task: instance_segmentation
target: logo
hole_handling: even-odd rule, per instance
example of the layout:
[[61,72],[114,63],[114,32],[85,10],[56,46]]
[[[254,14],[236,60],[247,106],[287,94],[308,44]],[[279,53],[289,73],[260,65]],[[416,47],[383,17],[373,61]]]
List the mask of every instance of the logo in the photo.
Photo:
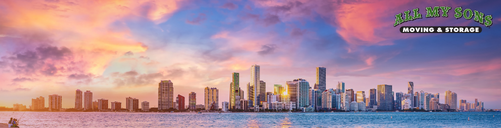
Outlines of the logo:
[[[481,33],[482,29],[480,26],[403,26],[399,29],[401,33]],[[473,20],[481,25],[484,25],[485,27],[489,27],[493,25],[492,19],[493,19],[492,15],[483,15],[485,14],[476,10],[472,10],[468,8],[464,9],[464,11],[462,7],[456,7],[454,10],[454,17],[457,19],[463,18],[470,21],[473,17]],[[395,27],[406,22],[413,21],[417,19],[422,19],[422,15],[419,11],[419,7],[412,10],[412,16],[411,14],[411,10],[404,11],[404,13],[400,13],[395,15],[395,20],[394,27]],[[426,18],[440,18],[438,17],[448,18],[449,16],[448,14],[452,7],[444,6],[436,6],[434,7],[426,7]]]

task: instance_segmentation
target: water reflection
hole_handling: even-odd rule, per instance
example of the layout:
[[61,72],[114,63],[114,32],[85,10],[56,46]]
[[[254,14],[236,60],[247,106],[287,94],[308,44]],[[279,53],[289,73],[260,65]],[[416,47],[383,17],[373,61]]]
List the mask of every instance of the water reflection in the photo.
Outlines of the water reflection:
[[289,119],[290,118],[285,117],[281,124],[281,127],[284,128],[289,128],[293,126],[291,126],[292,124]]

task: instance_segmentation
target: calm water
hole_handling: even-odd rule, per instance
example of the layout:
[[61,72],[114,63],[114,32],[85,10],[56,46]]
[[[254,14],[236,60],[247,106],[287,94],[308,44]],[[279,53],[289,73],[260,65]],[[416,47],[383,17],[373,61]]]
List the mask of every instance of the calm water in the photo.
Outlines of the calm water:
[[446,112],[441,113],[437,112],[432,113],[426,112],[405,112],[353,113],[221,113],[205,113],[201,114],[191,113],[122,113],[106,112],[100,113],[86,112],[0,112],[0,122],[7,123],[10,117],[15,117],[21,120],[21,127],[501,127],[501,113],[495,112],[450,113]]

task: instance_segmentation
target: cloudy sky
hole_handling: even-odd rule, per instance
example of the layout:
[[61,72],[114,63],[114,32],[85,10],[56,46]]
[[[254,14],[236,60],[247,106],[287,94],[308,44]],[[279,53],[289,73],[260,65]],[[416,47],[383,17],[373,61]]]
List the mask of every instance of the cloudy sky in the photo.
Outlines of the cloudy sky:
[[[379,84],[391,84],[395,92],[406,92],[408,81],[414,81],[416,90],[440,94],[442,104],[445,91],[450,90],[458,94],[458,99],[465,99],[470,103],[476,98],[485,102],[486,108],[501,108],[501,35],[501,16],[500,1],[484,1],[420,0],[408,1],[396,0],[372,1],[358,0],[354,1],[332,0],[138,0],[126,1],[105,0],[99,1],[77,0],[1,0],[0,8],[0,106],[12,107],[15,102],[31,106],[31,99],[40,96],[47,97],[52,94],[62,95],[64,108],[74,108],[75,90],[91,90],[94,94],[94,99],[103,98],[113,101],[125,102],[125,97],[135,97],[141,101],[149,101],[152,108],[157,106],[157,91],[159,80],[173,80],[175,93],[187,97],[189,92],[197,92],[197,104],[203,104],[203,87],[215,87],[219,89],[219,102],[228,101],[230,79],[233,72],[240,72],[240,87],[247,93],[246,85],[250,79],[250,67],[254,64],[261,65],[261,79],[267,83],[267,91],[273,91],[272,84],[281,84],[297,78],[305,78],[312,86],[315,81],[315,67],[322,66],[327,68],[327,88],[335,88],[338,81],[346,82],[346,88],[367,92]],[[449,18],[425,18],[401,24],[406,26],[459,25],[482,26],[483,32],[479,34],[401,34],[398,27],[393,27],[395,15],[418,7],[424,18],[426,6],[447,6],[469,8],[493,16],[493,25],[489,28],[471,20],[455,19],[453,9],[449,13]]]

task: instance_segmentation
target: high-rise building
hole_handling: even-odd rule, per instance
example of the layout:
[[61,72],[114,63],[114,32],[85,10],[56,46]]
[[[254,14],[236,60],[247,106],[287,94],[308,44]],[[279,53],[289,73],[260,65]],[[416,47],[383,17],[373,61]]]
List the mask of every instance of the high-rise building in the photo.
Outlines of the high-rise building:
[[247,85],[248,89],[247,87],[248,93],[248,100],[252,101],[249,103],[250,108],[251,107],[255,106],[254,105],[254,101],[253,103],[254,99],[254,93],[255,89],[254,91],[254,86],[251,86],[249,82]]
[[229,103],[225,101],[226,102],[222,102],[222,111],[224,111],[225,112],[229,110],[228,107],[229,107]]
[[411,105],[410,103],[411,108],[412,108],[416,107],[414,103],[414,89],[413,91],[414,87],[414,83],[411,81],[409,81],[408,84],[408,90],[407,94],[410,94],[411,96]]
[[456,93],[449,90],[448,89],[445,93],[445,104],[448,104],[451,110],[452,109],[457,109],[457,95]]
[[345,93],[345,83],[343,82],[338,82],[337,89],[339,89],[343,92],[341,93]]
[[32,103],[31,110],[41,110],[45,109],[45,102],[44,97],[40,96],[41,97],[38,97],[34,99],[32,99]]
[[129,111],[133,112],[138,110],[139,108],[139,100],[135,98],[130,97],[126,97],[126,109]]
[[430,101],[432,97],[431,94],[426,92],[425,94],[425,98],[424,101],[425,99],[424,104],[424,110],[428,111],[429,109],[430,111]]
[[414,107],[421,109],[419,108],[420,106],[419,107],[420,100],[419,102],[420,98],[419,100],[420,94],[417,90],[414,95],[414,103],[412,103],[416,106]]
[[282,86],[283,85],[277,84],[275,84],[274,87],[274,95],[277,95],[278,99],[278,102],[281,102],[282,97],[281,97],[283,94],[285,90]]
[[230,84],[230,90],[229,109],[235,109],[235,106],[236,102],[240,102],[238,101],[236,101],[236,96],[240,96],[239,83],[239,73],[234,72],[233,74],[232,72],[232,82]]
[[265,102],[266,102],[266,83],[264,81],[260,80],[259,85],[259,89],[257,95],[258,93],[257,99],[258,97],[258,104],[261,105],[263,105],[260,103]]
[[[293,81],[286,81],[287,91],[286,103],[287,101],[289,105],[290,104],[297,104],[298,94],[297,95],[298,91],[298,83]],[[293,106],[295,107],[290,109],[296,109],[296,106]]]
[[79,110],[82,109],[82,91],[78,89],[76,90],[75,103],[75,109]]
[[150,107],[149,106],[149,102],[145,101],[144,100],[141,104],[141,110],[144,111],[149,111]]
[[173,90],[173,84],[171,80],[163,80],[159,83],[158,94],[158,109],[159,111],[164,110],[171,109],[169,108],[174,108],[173,99],[174,101]]
[[322,108],[324,109],[331,110],[332,108],[332,92],[328,90],[327,90],[323,91],[321,98],[322,100]]
[[466,103],[467,101],[463,99],[461,99],[460,102],[459,106],[460,105],[459,109],[460,108],[459,110],[465,111],[466,109]]
[[111,110],[114,111],[121,111],[121,102],[115,101],[113,102],[111,102]]
[[357,103],[364,102],[365,102],[365,91],[357,91]]
[[93,110],[93,93],[91,91],[87,90],[88,91],[84,92],[84,110]]
[[435,93],[437,94],[434,94],[434,98],[438,99],[437,100],[437,103],[440,103],[439,100],[440,102],[440,98],[439,93]]
[[[239,86],[239,91],[240,95],[239,93],[240,99],[244,99],[244,92]],[[238,102],[240,101],[235,101]]]
[[62,107],[62,96],[55,94],[51,95],[49,95],[49,111],[59,111]]
[[323,91],[326,90],[326,68],[324,67],[317,67],[316,70],[317,79],[316,80],[316,85],[317,85],[319,90]]
[[377,92],[378,92],[377,97],[377,105],[379,110],[387,111],[391,111],[393,107],[392,89],[392,85],[381,84],[383,85],[378,85]]
[[350,95],[350,99],[351,98],[349,102],[350,103],[353,101],[355,101],[355,93],[353,89],[346,89],[346,94]]
[[419,105],[420,109],[423,109],[424,107],[425,97],[425,93],[422,89],[420,92],[419,98],[419,102],[420,100]]
[[478,100],[479,99],[475,98],[475,103],[473,104],[473,108],[471,109],[476,109],[479,104]]
[[178,110],[183,111],[185,108],[185,97],[181,95],[178,94],[177,99],[176,97],[176,101],[178,104],[178,109],[177,107]]
[[254,106],[254,110],[257,111],[259,111],[259,101],[258,96],[260,93],[260,85],[259,87],[260,81],[260,66],[258,65],[252,65],[251,69],[251,73],[250,86],[255,88],[252,89],[254,90],[253,93],[254,93],[253,97],[252,101],[253,100],[252,106]]
[[376,103],[377,99],[376,101],[377,92],[375,88],[371,89],[370,88],[370,93],[369,100],[370,98],[369,108],[373,108],[373,106],[377,105],[377,101]]
[[205,99],[204,101],[205,105],[205,110],[215,110],[219,109],[218,100],[218,89],[216,88],[211,88],[207,87],[206,86],[204,95]]
[[395,98],[396,100],[395,105],[395,109],[398,110],[402,110],[402,102],[403,98],[402,100],[403,94],[402,92],[398,92],[396,93],[395,94]]
[[108,108],[108,100],[106,99],[98,99],[98,110],[101,111],[106,111]]
[[438,110],[439,106],[438,108],[439,104],[439,102],[437,98],[431,98],[430,103],[430,109],[429,110],[433,111],[434,110]]
[[294,82],[296,82],[298,87],[297,88],[297,94],[296,109],[299,109],[304,107],[308,107],[309,105],[309,89],[310,87],[308,82],[304,79],[298,78],[300,79],[295,79]]
[[196,93],[195,92],[191,92],[190,94],[189,92],[189,109],[194,110],[196,109]]

